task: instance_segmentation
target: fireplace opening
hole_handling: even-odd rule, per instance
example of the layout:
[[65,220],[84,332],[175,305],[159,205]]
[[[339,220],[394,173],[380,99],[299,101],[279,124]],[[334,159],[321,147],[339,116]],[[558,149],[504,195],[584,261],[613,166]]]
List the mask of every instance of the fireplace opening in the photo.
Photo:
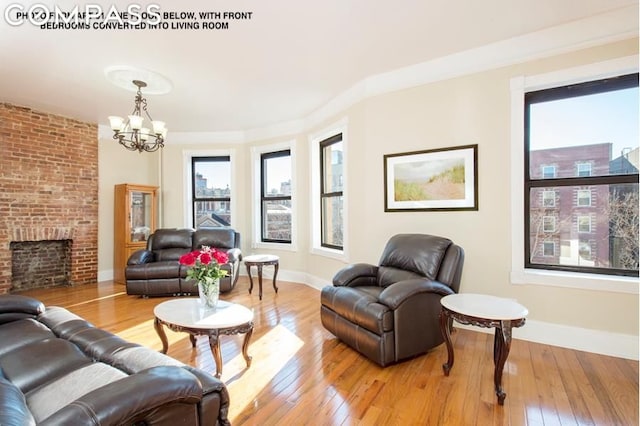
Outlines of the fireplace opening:
[[10,247],[12,254],[12,284],[11,291],[16,292],[31,289],[70,285],[71,269],[71,255],[72,239],[52,240],[11,242]]

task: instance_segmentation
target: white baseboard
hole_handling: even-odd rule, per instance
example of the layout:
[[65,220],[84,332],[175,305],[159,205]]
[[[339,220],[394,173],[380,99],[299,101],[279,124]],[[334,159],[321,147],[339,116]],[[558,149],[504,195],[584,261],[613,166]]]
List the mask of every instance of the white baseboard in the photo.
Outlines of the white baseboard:
[[[512,334],[513,339],[519,339],[544,344],[616,357],[635,360],[639,360],[639,340],[638,336],[595,330],[531,320],[527,320],[523,327],[513,329]],[[493,333],[495,329],[482,328],[454,323],[455,327],[488,333]]]

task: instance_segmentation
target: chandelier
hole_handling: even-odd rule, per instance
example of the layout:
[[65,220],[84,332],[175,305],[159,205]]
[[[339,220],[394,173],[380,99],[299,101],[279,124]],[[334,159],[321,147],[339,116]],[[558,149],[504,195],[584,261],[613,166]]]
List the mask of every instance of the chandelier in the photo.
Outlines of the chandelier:
[[[147,100],[142,97],[141,88],[148,86],[144,81],[138,80],[132,80],[133,84],[137,87],[134,110],[128,117],[126,121],[121,117],[117,116],[109,116],[110,125],[114,133],[114,138],[127,149],[133,151],[140,151],[152,152],[164,147],[164,141],[167,131],[164,121],[153,120],[147,109]],[[151,129],[144,126],[143,110],[151,123]]]

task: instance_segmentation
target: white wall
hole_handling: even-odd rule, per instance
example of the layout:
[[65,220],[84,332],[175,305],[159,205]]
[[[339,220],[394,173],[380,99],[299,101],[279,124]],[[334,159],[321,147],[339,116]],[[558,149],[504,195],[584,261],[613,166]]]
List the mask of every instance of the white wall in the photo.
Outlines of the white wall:
[[[184,179],[188,178],[182,165],[183,151],[199,149],[234,149],[236,154],[236,174],[234,182],[238,190],[235,207],[240,214],[235,226],[243,235],[243,251],[251,252],[251,213],[250,147],[296,139],[298,194],[298,252],[280,252],[282,277],[304,282],[319,287],[330,282],[332,275],[346,263],[310,253],[309,170],[308,136],[341,118],[348,118],[349,146],[347,192],[349,233],[348,242],[349,262],[377,262],[384,244],[391,235],[401,232],[424,232],[449,237],[465,249],[466,255],[461,291],[485,293],[514,298],[530,309],[527,326],[514,331],[515,337],[638,359],[638,294],[633,294],[529,285],[513,285],[510,281],[511,253],[510,200],[510,79],[516,76],[536,74],[638,53],[638,39],[634,38],[478,72],[367,97],[324,116],[317,115],[308,119],[294,132],[283,132],[281,137],[259,137],[259,131],[241,141],[190,144],[188,136],[174,140],[169,135],[162,159],[162,186],[164,227],[183,227],[187,222],[184,216]],[[383,202],[383,154],[478,143],[479,193],[479,210],[470,212],[419,212],[385,213]],[[157,161],[152,155],[123,152],[122,148],[108,147],[100,142],[100,270],[106,272],[113,254],[110,244],[112,221],[112,184],[123,182],[158,184]]]

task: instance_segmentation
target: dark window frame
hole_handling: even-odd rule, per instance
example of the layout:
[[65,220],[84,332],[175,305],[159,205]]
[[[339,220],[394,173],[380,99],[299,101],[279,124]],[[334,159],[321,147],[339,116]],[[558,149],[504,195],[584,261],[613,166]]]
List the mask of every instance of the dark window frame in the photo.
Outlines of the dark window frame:
[[321,141],[319,144],[320,156],[319,154],[320,164],[320,202],[319,206],[320,210],[320,243],[322,247],[338,250],[343,250],[345,247],[326,243],[324,239],[325,232],[325,219],[323,211],[323,202],[325,199],[342,197],[344,196],[344,191],[325,192],[325,159],[324,157],[326,148],[332,145],[343,141],[343,136],[341,132],[335,135]]
[[260,213],[261,217],[260,223],[261,233],[261,242],[291,244],[291,239],[277,239],[265,238],[265,203],[271,201],[283,201],[285,200],[292,201],[292,195],[284,196],[286,195],[272,196],[265,194],[265,190],[267,173],[267,169],[265,166],[265,160],[283,157],[291,157],[291,149],[286,149],[272,152],[268,152],[260,154],[260,164],[261,172],[260,187],[261,209]]
[[231,162],[231,158],[230,155],[222,155],[220,156],[214,156],[192,157],[191,160],[191,166],[192,212],[192,227],[196,230],[196,216],[197,212],[196,205],[197,202],[231,202],[231,197],[199,197],[196,193],[196,163],[219,162]]
[[524,268],[547,270],[551,270],[621,276],[639,276],[638,271],[615,268],[608,268],[567,265],[556,265],[535,263],[531,262],[530,220],[531,196],[531,191],[536,188],[603,185],[628,184],[638,184],[638,174],[622,174],[603,176],[592,176],[557,178],[546,178],[532,179],[530,175],[530,105],[537,103],[631,88],[638,87],[638,72],[614,77],[529,92],[525,92],[524,120]]

